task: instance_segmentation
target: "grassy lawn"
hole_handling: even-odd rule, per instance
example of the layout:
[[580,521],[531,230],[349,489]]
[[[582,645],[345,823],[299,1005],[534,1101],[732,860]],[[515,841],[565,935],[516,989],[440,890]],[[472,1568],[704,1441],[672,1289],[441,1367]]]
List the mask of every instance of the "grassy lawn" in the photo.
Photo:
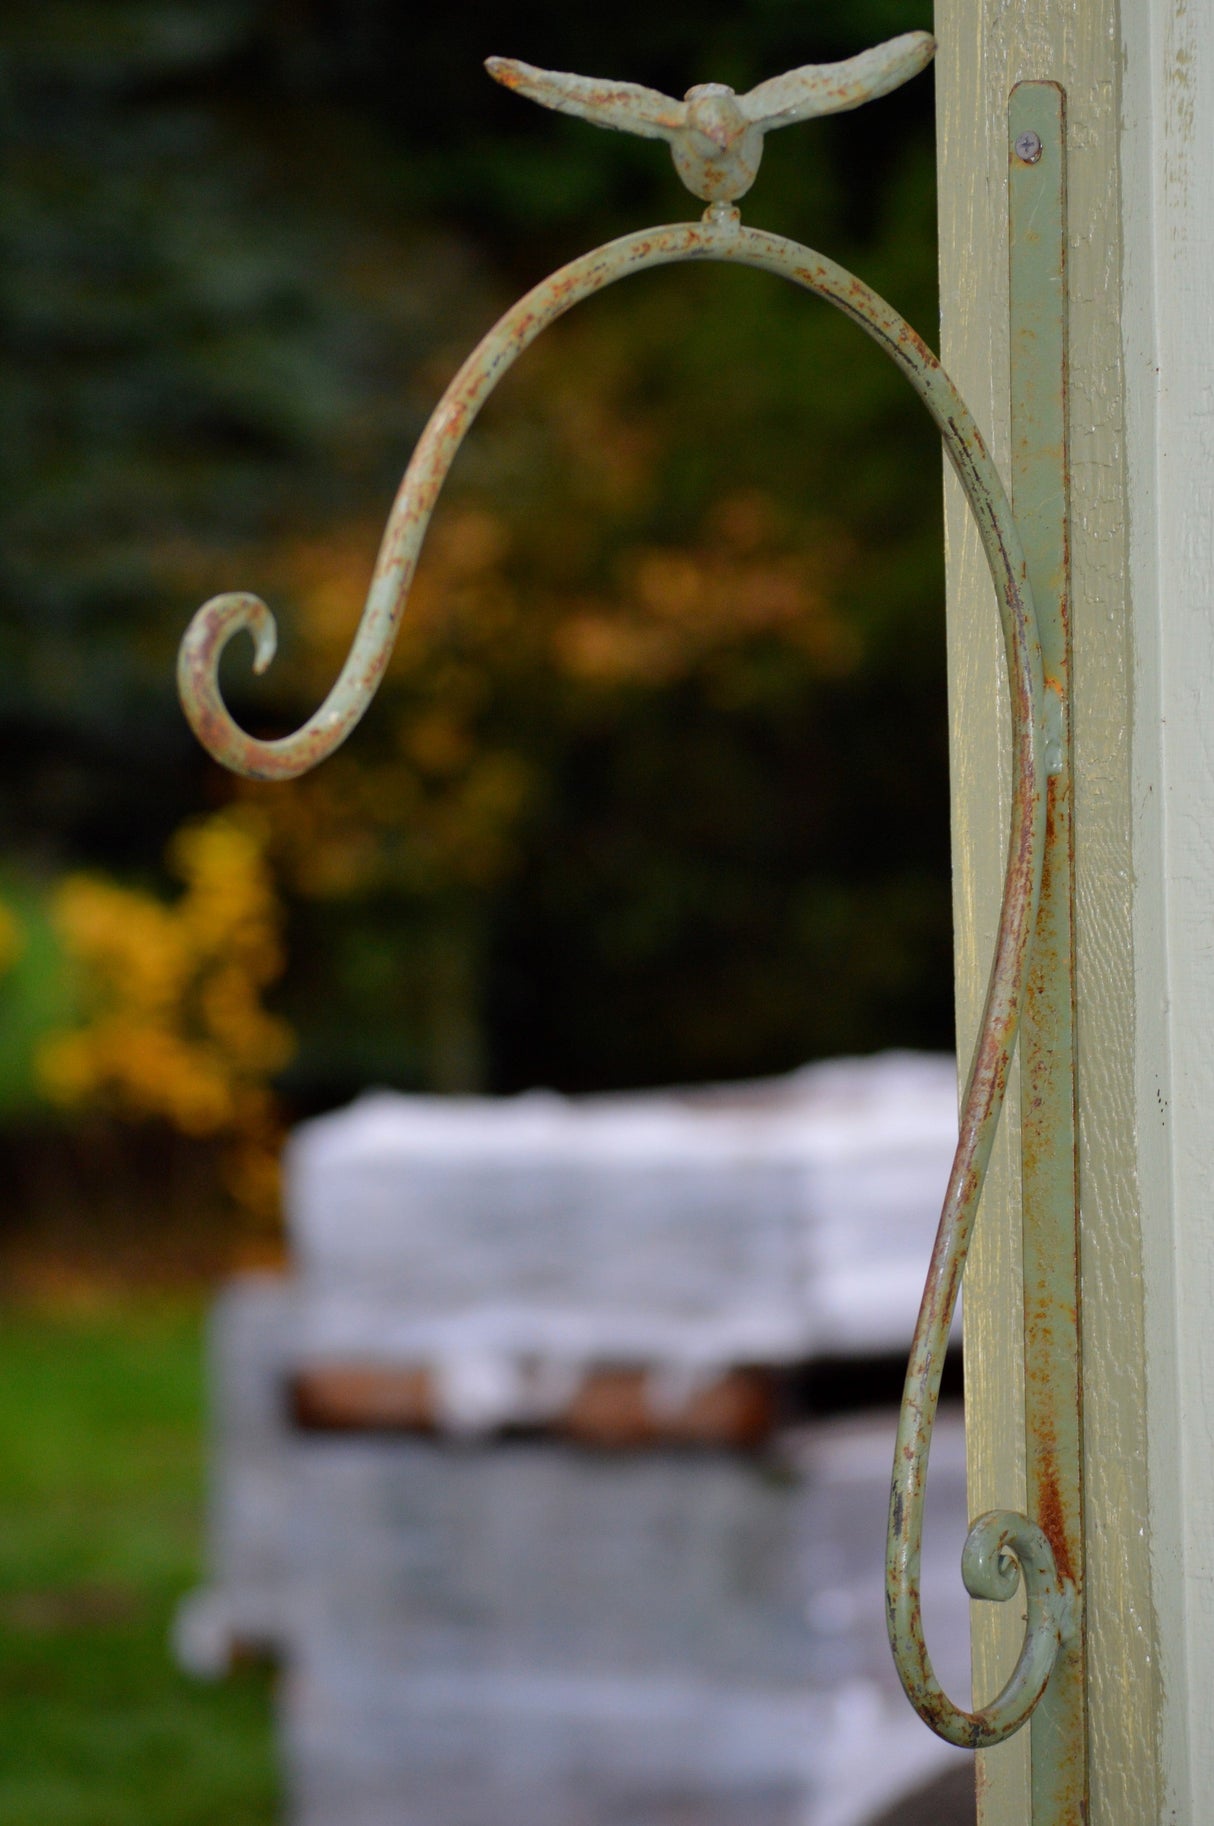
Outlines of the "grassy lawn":
[[199,1305],[161,1300],[64,1315],[17,1309],[0,1312],[0,1826],[268,1826],[278,1817],[268,1678],[250,1670],[216,1686],[200,1685],[176,1671],[166,1636],[176,1598],[198,1577],[203,1483],[201,1333]]

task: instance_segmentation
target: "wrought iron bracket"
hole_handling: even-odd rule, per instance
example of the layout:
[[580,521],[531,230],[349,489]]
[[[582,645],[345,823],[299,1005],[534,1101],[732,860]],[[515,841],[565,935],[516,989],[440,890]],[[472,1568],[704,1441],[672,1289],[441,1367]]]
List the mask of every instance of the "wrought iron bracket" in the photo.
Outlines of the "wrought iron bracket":
[[1065,100],[1053,82],[1025,82],[1010,97],[1008,127],[1010,373],[1013,495],[1041,639],[1047,720],[1043,869],[1021,999],[1021,1170],[1027,1492],[1028,1517],[995,1511],[973,1523],[963,1558],[963,1577],[972,1597],[1007,1600],[1023,1578],[1027,1601],[1026,1634],[1017,1665],[998,1699],[968,1712],[952,1704],[938,1686],[924,1645],[918,1590],[923,1488],[941,1363],[981,1183],[949,1188],[909,1367],[892,1484],[887,1589],[891,1644],[908,1695],[927,1722],[948,1740],[980,1749],[1001,1742],[1031,1718],[1032,1826],[1079,1826],[1086,1814],[1079,1246],[1075,1100],[1072,787],[1070,763]]
[[[344,741],[367,708],[388,662],[430,517],[456,452],[484,402],[520,354],[564,311],[627,275],[670,262],[712,260],[758,267],[830,302],[870,335],[911,383],[936,424],[975,521],[998,598],[1010,691],[1012,798],[1003,902],[986,1000],[962,1104],[959,1137],[909,1364],[892,1477],[886,1595],[891,1645],[905,1689],[921,1716],[949,1741],[976,1749],[1001,1742],[1032,1718],[1033,1826],[1079,1826],[1086,1812],[1079,1300],[1075,1129],[1068,599],[1064,101],[1054,83],[1021,83],[1011,96],[1009,124],[1011,366],[1014,514],[977,427],[946,371],[908,324],[860,280],[810,248],[741,224],[736,203],[753,181],[767,130],[874,99],[921,70],[935,48],[928,34],[914,32],[841,65],[804,67],[737,97],[723,85],[699,85],[680,103],[656,92],[490,60],[491,74],[547,106],[669,143],[681,178],[707,205],[702,220],[641,230],[590,252],[542,282],[506,313],[454,377],[418,442],[390,514],[361,622],[345,664],[326,700],[298,732],[274,742],[251,738],[230,716],[217,685],[221,652],[240,629],[252,636],[257,671],[274,657],[275,621],[260,598],[241,592],[215,597],[196,613],[182,643],[178,671],[183,707],[202,744],[223,764],[254,779],[286,779],[304,773]],[[961,1569],[971,1596],[1006,1601],[1024,1584],[1027,1630],[1016,1666],[998,1698],[969,1712],[953,1704],[937,1683],[922,1635],[919,1584],[924,1489],[945,1348],[1020,1030],[1028,1516],[995,1510],[971,1525]]]

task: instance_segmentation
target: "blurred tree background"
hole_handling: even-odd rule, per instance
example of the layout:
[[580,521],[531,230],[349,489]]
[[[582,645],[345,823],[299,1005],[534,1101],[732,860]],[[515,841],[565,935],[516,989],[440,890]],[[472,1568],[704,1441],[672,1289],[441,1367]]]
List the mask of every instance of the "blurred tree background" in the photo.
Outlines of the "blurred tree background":
[[[606,1087],[779,1071],[821,1054],[951,1041],[939,444],[911,391],[853,325],[767,276],[706,266],[635,277],[561,321],[508,377],[461,454],[432,530],[396,659],[366,722],[324,770],[291,786],[242,786],[212,765],[190,737],[173,693],[174,651],[192,610],[218,589],[252,588],[278,613],[282,657],[256,682],[241,642],[225,667],[232,708],[261,734],[293,729],[326,692],[352,635],[390,498],[430,408],[474,342],[521,290],[600,239],[697,212],[662,147],[545,113],[495,87],[480,67],[490,52],[682,92],[694,81],[752,82],[932,23],[918,0],[701,0],[577,9],[529,0],[419,9],[384,0],[8,0],[0,15],[0,1118],[2,1312],[0,1335],[0,1826],[190,1826],[276,1817],[264,1676],[204,1690],[169,1671],[165,1634],[177,1595],[196,1580],[201,1480],[200,1274],[275,1244],[277,1148],[285,1123],[376,1083],[441,1090]],[[811,243],[860,272],[932,340],[936,320],[930,75],[871,108],[772,135],[745,218]]]
[[[504,383],[462,452],[432,531],[396,658],[366,723],[326,768],[293,786],[240,786],[195,747],[173,696],[174,649],[192,609],[217,589],[253,588],[276,609],[282,657],[255,682],[241,641],[224,668],[230,703],[259,734],[285,733],[314,709],[345,655],[399,472],[448,377],[502,308],[559,262],[632,227],[698,214],[661,146],[554,116],[496,88],[479,66],[492,51],[681,92],[708,78],[743,88],[788,66],[840,57],[930,20],[912,0],[761,0],[575,9],[521,0],[422,10],[363,0],[8,0],[0,77],[5,157],[0,182],[0,745],[0,1142],[16,1211],[146,1201],[196,1212],[223,1196],[268,1223],[280,1124],[375,1082],[442,1090],[605,1087],[774,1072],[824,1054],[951,1042],[939,448],[926,415],[885,358],[835,312],[762,274],[682,267],[630,280],[559,323]],[[871,108],[773,135],[744,218],[806,241],[857,270],[934,341],[936,318],[930,75]]]

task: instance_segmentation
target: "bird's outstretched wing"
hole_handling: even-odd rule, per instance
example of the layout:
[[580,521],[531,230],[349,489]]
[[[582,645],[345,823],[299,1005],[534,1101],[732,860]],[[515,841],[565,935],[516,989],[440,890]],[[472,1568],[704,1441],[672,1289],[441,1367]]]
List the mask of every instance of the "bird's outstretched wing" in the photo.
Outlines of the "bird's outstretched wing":
[[737,100],[746,119],[765,131],[820,115],[853,109],[896,88],[921,71],[935,54],[935,40],[928,32],[918,31],[903,35],[839,63],[807,65],[762,83]]
[[687,105],[643,86],[543,70],[510,58],[490,57],[484,66],[495,80],[547,107],[583,118],[595,124],[647,137],[669,139],[686,125]]

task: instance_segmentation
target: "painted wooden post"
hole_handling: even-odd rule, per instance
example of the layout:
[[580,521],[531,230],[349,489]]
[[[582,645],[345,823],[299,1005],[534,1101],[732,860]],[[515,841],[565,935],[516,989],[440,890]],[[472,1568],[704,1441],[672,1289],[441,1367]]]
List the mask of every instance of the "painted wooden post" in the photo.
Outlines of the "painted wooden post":
[[1127,405],[1131,582],[1135,607],[1133,773],[1138,1120],[1141,1138],[1151,1541],[1163,1685],[1161,1740],[1166,1775],[1159,1817],[1186,1826],[1210,1819],[1214,1782],[1214,1736],[1209,1723],[1214,1670],[1214,1364],[1209,1316],[1214,1295],[1214,846],[1214,744],[1209,705],[1214,683],[1214,443],[1209,416],[1214,403],[1214,9],[1182,0],[1139,0],[1124,8],[1123,138],[1125,301],[1123,323]]
[[[1066,89],[1069,121],[1072,542],[1079,1156],[1083,1273],[1091,1826],[1204,1826],[1214,1792],[1214,1737],[1207,1718],[1214,1681],[1214,1245],[1214,721],[1206,707],[1214,687],[1214,237],[1214,8],[1168,0],[938,0],[943,358],[1006,465],[1009,454],[1004,110],[1017,81],[1052,78]],[[997,906],[1003,837],[991,781],[1007,779],[1006,724],[981,558],[951,481],[947,495],[959,1043],[963,1054],[974,1031]],[[1008,1125],[965,1282],[972,1512],[1023,1488],[1019,1252],[1015,1125]],[[1026,1733],[979,1759],[982,1826],[1022,1826],[1029,1818]],[[976,1699],[995,1689],[1019,1643],[1019,1624],[995,1606],[976,1606]]]

